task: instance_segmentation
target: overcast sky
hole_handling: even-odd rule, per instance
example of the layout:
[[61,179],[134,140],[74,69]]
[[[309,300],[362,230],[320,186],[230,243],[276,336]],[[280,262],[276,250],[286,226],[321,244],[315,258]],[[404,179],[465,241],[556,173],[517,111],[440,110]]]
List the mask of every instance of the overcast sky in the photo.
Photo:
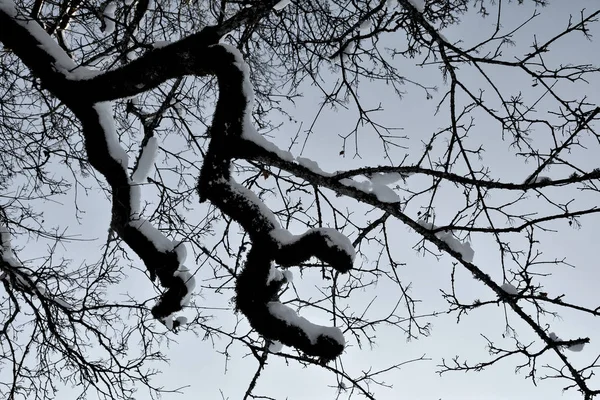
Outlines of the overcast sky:
[[[501,343],[505,327],[504,307],[491,306],[472,312],[457,325],[455,315],[441,315],[431,319],[433,328],[430,336],[407,342],[405,335],[398,328],[382,327],[377,331],[377,344],[372,348],[360,348],[352,341],[340,360],[355,377],[362,370],[375,369],[425,356],[429,361],[418,361],[382,375],[379,379],[392,387],[372,387],[377,399],[445,400],[546,399],[581,399],[577,392],[560,393],[565,381],[543,381],[536,388],[522,373],[514,374],[515,366],[524,359],[510,358],[478,373],[447,373],[440,377],[435,372],[442,358],[448,360],[457,355],[472,362],[483,361],[488,356],[482,334]],[[181,394],[166,394],[163,399],[241,399],[257,367],[257,362],[237,345],[232,347],[229,360],[219,353],[228,343],[205,341],[190,332],[180,332],[165,351],[169,356],[172,364],[156,366],[163,372],[156,380],[168,387],[188,386]],[[598,274],[595,228],[600,217],[586,217],[582,229],[572,229],[565,221],[548,225],[560,232],[539,235],[540,247],[547,258],[567,258],[576,268],[550,266],[551,278],[541,278],[549,294],[568,293],[569,301],[591,306],[596,303]],[[445,123],[443,112],[434,119],[435,106],[444,92],[443,86],[432,100],[426,100],[424,93],[407,84],[407,94],[400,100],[394,99],[390,90],[380,86],[365,85],[360,91],[361,99],[372,106],[382,101],[387,108],[381,119],[390,125],[403,127],[407,149],[398,150],[393,154],[400,159],[408,152],[409,162],[417,161],[410,152],[422,150],[421,143]],[[397,245],[393,250],[406,265],[399,270],[405,283],[412,282],[413,297],[423,300],[417,311],[424,314],[446,309],[439,289],[449,289],[451,259],[445,256],[440,259],[419,254],[413,248],[420,238],[400,223],[393,223],[391,232]],[[370,164],[383,164],[380,147],[372,132],[365,130],[359,138],[359,157],[353,157],[353,148],[340,157],[341,143],[338,135],[350,131],[352,119],[340,111],[327,113],[319,119],[302,155],[316,160],[325,171],[333,171]],[[334,375],[317,366],[302,367],[272,356],[254,393],[280,399],[334,399],[337,393]],[[470,139],[486,146],[485,161],[498,179],[521,183],[536,168],[516,161],[507,141],[503,141],[495,125],[481,116]],[[109,218],[109,205],[97,190],[79,198],[89,211],[78,226],[74,221],[70,228],[86,237],[99,240],[78,245],[70,257],[77,260],[96,253],[106,236]],[[578,15],[581,9],[599,7],[596,0],[561,1],[554,0],[539,19],[523,30],[518,37],[515,53],[525,52],[534,34],[541,38],[548,37],[566,25],[570,14]],[[598,322],[580,314],[561,311],[561,318],[552,321],[551,331],[566,339],[589,336],[593,340],[582,353],[569,353],[576,365],[586,365],[600,353],[600,345],[594,340],[600,329]],[[397,288],[382,283],[377,288],[356,294],[348,303],[359,313],[373,298],[372,315],[385,315],[396,303],[400,295]],[[574,34],[574,40],[562,40],[548,57],[562,57],[565,62],[600,62],[597,42],[589,42]],[[465,45],[475,43],[490,32],[492,20],[468,15],[462,24],[443,31],[449,41],[463,40]],[[472,243],[475,253],[474,262],[498,282],[503,282],[496,247],[489,237],[473,236]],[[305,128],[317,112],[317,92],[307,86],[304,98],[296,102],[296,110],[288,109]],[[129,279],[113,290],[116,294],[127,292],[143,300],[154,295],[151,285],[138,270]],[[442,84],[436,66],[417,67],[409,60],[399,59],[410,79],[438,85]],[[506,92],[534,91],[529,80],[499,69],[491,72]],[[461,272],[458,276],[463,299],[493,299],[493,293]],[[533,6],[511,4],[503,20],[503,29],[510,30],[525,21],[533,13]],[[296,273],[295,284],[301,293],[309,294],[322,284],[318,271],[301,277]],[[219,295],[203,291],[203,298],[196,298],[196,304],[211,307],[228,306],[232,291]],[[74,199],[65,199],[64,205],[48,205],[47,221],[63,222],[74,215],[64,210]],[[436,211],[440,225],[455,212],[459,198],[450,187],[447,192],[448,210],[439,205]],[[273,140],[285,148],[298,128],[297,124],[285,121]],[[233,326],[236,316],[229,310],[211,312],[222,326]],[[598,81],[575,87],[574,95],[586,90],[598,105]],[[529,329],[508,313],[522,341],[535,340]],[[582,165],[595,166],[598,155],[582,151],[578,157]],[[365,221],[375,216],[364,215],[368,208],[354,202],[348,202],[360,220]],[[43,253],[44,249],[27,244],[28,254]],[[548,356],[540,359],[540,366],[545,363],[558,364],[556,358]],[[465,74],[464,80],[477,86],[479,79]],[[410,217],[417,218],[417,208],[405,210]],[[374,258],[360,258],[357,262],[372,263]],[[147,399],[146,393],[140,392],[136,400]],[[209,277],[209,273],[200,270],[200,279]],[[299,156],[300,146],[294,146],[292,152]],[[532,199],[529,207],[538,207],[539,203]],[[315,314],[312,319],[317,323],[320,316]],[[599,387],[597,379],[591,387]],[[304,310],[303,316],[312,316]]]

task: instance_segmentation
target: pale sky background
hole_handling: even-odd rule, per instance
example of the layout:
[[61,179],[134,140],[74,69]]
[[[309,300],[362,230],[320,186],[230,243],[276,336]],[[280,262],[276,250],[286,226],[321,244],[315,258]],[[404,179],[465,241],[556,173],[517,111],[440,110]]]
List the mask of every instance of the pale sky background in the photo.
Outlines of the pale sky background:
[[[575,391],[560,393],[565,381],[542,381],[536,388],[525,376],[525,372],[515,375],[513,367],[524,359],[513,357],[478,373],[447,373],[440,377],[435,372],[442,358],[449,360],[456,355],[473,363],[487,359],[486,343],[480,333],[501,344],[505,324],[503,307],[488,306],[470,313],[457,326],[455,315],[442,315],[432,319],[433,327],[431,336],[408,342],[399,329],[382,327],[377,332],[377,346],[359,348],[351,341],[341,360],[349,372],[380,368],[424,355],[432,360],[413,363],[380,377],[390,388],[373,387],[377,400],[401,399],[422,400],[581,399]],[[163,374],[154,382],[173,388],[187,386],[183,394],[164,394],[164,400],[211,399],[241,399],[257,367],[257,362],[237,345],[233,346],[225,373],[225,357],[213,350],[213,343],[196,338],[192,332],[180,332],[165,351],[171,360],[170,365],[157,365]],[[560,233],[537,235],[546,258],[566,258],[575,268],[550,266],[553,276],[542,281],[551,297],[567,292],[570,303],[596,306],[598,278],[596,229],[600,216],[585,216],[581,230],[570,228],[565,220],[548,226],[558,229]],[[408,149],[421,151],[420,141],[429,139],[431,132],[445,124],[444,115],[433,119],[434,108],[445,89],[441,87],[432,100],[426,101],[424,93],[407,84],[407,95],[401,100],[394,99],[385,87],[366,84],[359,94],[368,106],[383,102],[387,110],[380,118],[391,125],[404,127]],[[421,314],[445,309],[439,288],[448,289],[452,260],[446,255],[439,262],[433,257],[419,255],[413,248],[420,238],[399,222],[394,222],[392,233],[397,244],[394,249],[406,266],[399,269],[404,283],[412,282],[414,297],[423,300],[418,309]],[[347,157],[340,157],[341,141],[337,136],[351,130],[353,119],[342,111],[327,113],[318,121],[302,155],[317,161],[326,172],[370,164],[384,164],[378,144],[370,131],[361,132],[359,147],[362,159],[352,158],[352,149],[347,149]],[[255,395],[265,395],[280,399],[336,399],[335,376],[317,366],[302,367],[271,356],[255,391]],[[535,165],[523,166],[509,151],[509,142],[502,142],[497,126],[479,116],[470,140],[486,145],[485,162],[499,179],[520,183],[535,169]],[[69,258],[96,260],[108,228],[109,206],[103,197],[93,190],[88,197],[80,193],[81,206],[87,211],[79,226],[73,219],[70,228],[84,237],[98,240],[69,247]],[[554,0],[539,19],[520,32],[515,51],[523,53],[536,33],[540,42],[567,24],[569,13],[577,15],[582,7],[597,8],[600,3],[594,0],[564,1]],[[568,353],[575,365],[585,366],[600,353],[599,337],[600,323],[587,316],[562,310],[560,319],[553,320],[551,329],[564,339],[590,336],[591,342],[582,353]],[[561,57],[566,62],[600,62],[598,42],[589,42],[574,34],[575,40],[563,40],[548,57]],[[392,308],[400,295],[397,289],[381,284],[377,289],[355,294],[348,304],[358,313],[376,296],[373,311],[383,315]],[[496,248],[490,238],[475,235],[471,241],[475,252],[474,262],[498,282],[502,279]],[[462,40],[474,44],[490,30],[493,17],[486,19],[470,16],[461,24],[442,32],[451,41]],[[154,294],[150,282],[138,271],[132,271],[130,278],[113,291],[118,294],[128,292],[143,301]],[[462,300],[494,298],[493,293],[459,271],[459,290]],[[531,82],[502,70],[492,71],[505,93],[532,92]],[[317,95],[308,86],[292,115],[308,126],[317,109]],[[408,60],[400,60],[409,78],[428,84],[441,84],[436,66],[416,67]],[[509,6],[503,21],[504,30],[508,30],[522,23],[534,11],[531,5],[518,6]],[[68,211],[72,198],[65,198],[63,205],[47,204],[46,221],[62,224],[74,215]],[[317,271],[300,276],[293,268],[299,293],[309,293],[322,283]],[[226,305],[233,292],[219,296],[203,291],[204,298],[196,297],[196,304],[209,307]],[[286,148],[299,126],[286,121],[273,140]],[[453,189],[447,189],[448,209],[436,208],[439,226],[457,209]],[[509,318],[523,342],[536,340],[529,329],[510,314]],[[586,91],[598,105],[597,81],[575,87],[578,96]],[[232,311],[212,311],[221,325],[230,327],[235,321]],[[374,219],[381,214],[362,216],[369,209],[349,200],[358,220]],[[581,151],[580,163],[595,167],[598,154]],[[45,253],[45,249],[28,242],[23,258]],[[544,356],[537,361],[540,367],[546,363],[558,365],[556,357]],[[464,80],[478,86],[479,79],[468,74],[466,66]],[[524,203],[535,209],[540,203],[532,199]],[[504,195],[495,192],[491,201],[502,201]],[[147,400],[147,394],[140,391],[135,400]],[[416,220],[417,208],[405,212]],[[220,352],[227,343],[219,342],[214,345]],[[61,398],[71,398],[71,391],[65,390]],[[297,156],[301,147],[296,145],[291,152]],[[370,263],[374,259],[363,259],[356,262]],[[571,197],[588,195],[570,192]],[[589,386],[600,387],[597,379]],[[600,33],[596,24],[592,33]],[[396,152],[398,158],[407,151]],[[305,310],[301,315],[310,316]]]

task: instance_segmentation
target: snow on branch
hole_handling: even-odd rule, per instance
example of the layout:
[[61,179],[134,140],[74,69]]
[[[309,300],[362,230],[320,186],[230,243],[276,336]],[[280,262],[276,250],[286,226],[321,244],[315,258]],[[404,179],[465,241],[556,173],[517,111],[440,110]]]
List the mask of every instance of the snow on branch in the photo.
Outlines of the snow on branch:
[[181,318],[173,318],[173,314],[187,305],[195,284],[194,278],[184,265],[186,250],[182,243],[172,241],[168,238],[149,221],[140,216],[141,193],[137,180],[142,181],[152,166],[157,147],[156,140],[149,140],[144,147],[138,164],[131,178],[129,174],[129,157],[119,141],[112,112],[112,104],[108,102],[97,103],[92,106],[75,110],[82,123],[88,159],[94,168],[104,175],[112,190],[112,215],[111,226],[128,245],[135,251],[145,264],[153,281],[157,276],[160,283],[166,290],[152,309],[152,314],[170,329],[176,328],[185,320]]
[[136,183],[143,183],[147,178],[151,170],[154,165],[156,156],[158,149],[158,142],[155,136],[151,136],[148,140],[144,147],[142,149],[141,154],[136,167],[132,175],[132,180]]
[[[470,263],[473,262],[474,255],[474,251],[471,246],[469,242],[463,242],[459,240],[450,232],[440,231],[435,233],[436,237],[444,242],[453,250],[460,254],[463,260]],[[438,227],[431,223],[419,219],[418,224],[425,228],[433,231],[437,229]]]
[[12,247],[11,235],[8,229],[4,224],[0,223],[0,281],[6,280],[15,288],[23,292],[32,293],[41,299],[49,299],[54,303],[65,309],[72,309],[71,304],[56,296],[51,296],[47,295],[46,287],[40,283],[36,283],[29,272],[17,258]]
[[[88,79],[94,77],[100,73],[83,67],[79,67],[58,44],[50,36],[36,21],[27,16],[20,14],[16,8],[13,0],[0,0],[0,13],[0,17],[10,18],[11,22],[15,23],[19,26],[24,29],[28,37],[21,36],[20,40],[25,42],[32,40],[36,42],[35,51],[39,52],[36,54],[31,54],[30,57],[36,57],[40,59],[36,62],[44,61],[44,59],[50,58],[50,62],[56,71],[68,78],[73,80]],[[7,23],[0,21],[3,30],[7,28],[7,34],[11,34]],[[41,58],[40,50],[47,56]]]
[[561,347],[565,348],[573,352],[581,352],[586,344],[590,342],[590,338],[581,338],[574,340],[563,341],[555,332],[551,332],[547,335],[551,340]]
[[294,347],[308,355],[315,356],[326,362],[340,355],[345,345],[343,334],[337,327],[327,327],[313,324],[279,301],[278,294],[282,285],[292,279],[289,271],[281,271],[273,266],[273,261],[287,268],[315,257],[340,272],[347,272],[352,268],[355,252],[349,239],[336,230],[328,228],[312,229],[301,235],[294,235],[282,228],[273,212],[250,190],[236,182],[231,175],[231,162],[239,148],[252,152],[252,146],[242,145],[250,143],[280,159],[292,162],[294,158],[260,136],[253,127],[251,120],[253,93],[249,78],[249,69],[237,49],[227,45],[212,46],[216,63],[214,72],[218,79],[219,87],[219,97],[209,133],[211,140],[202,167],[197,187],[201,201],[208,200],[245,229],[252,240],[252,246],[247,255],[244,267],[236,280],[236,306],[246,317],[253,328],[278,349],[281,344]]

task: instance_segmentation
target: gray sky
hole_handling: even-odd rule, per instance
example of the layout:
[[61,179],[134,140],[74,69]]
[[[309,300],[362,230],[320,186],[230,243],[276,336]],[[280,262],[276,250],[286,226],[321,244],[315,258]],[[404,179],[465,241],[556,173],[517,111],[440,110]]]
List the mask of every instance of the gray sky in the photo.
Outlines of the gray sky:
[[[340,360],[355,377],[359,372],[425,356],[432,360],[415,362],[380,376],[392,388],[373,387],[377,399],[446,400],[495,399],[579,399],[580,395],[572,391],[562,394],[560,390],[565,381],[543,381],[536,387],[524,377],[526,372],[514,375],[515,364],[524,360],[513,357],[478,373],[447,373],[441,377],[434,373],[442,358],[449,360],[456,355],[473,362],[486,360],[487,353],[481,333],[497,343],[504,343],[505,315],[503,307],[490,306],[472,312],[457,325],[455,315],[441,315],[431,320],[433,328],[430,336],[408,342],[398,328],[379,327],[376,346],[359,348],[353,340]],[[238,345],[232,346],[227,366],[221,352],[227,343],[202,340],[189,331],[173,336],[173,343],[161,349],[169,355],[172,364],[156,366],[163,372],[157,381],[169,387],[188,386],[183,395],[166,394],[164,400],[197,399],[240,399],[257,367],[257,362]],[[577,269],[562,266],[546,266],[553,276],[540,279],[550,295],[567,294],[570,302],[592,306],[595,302],[598,278],[595,228],[600,216],[585,217],[582,229],[570,228],[564,220],[547,226],[557,229],[558,233],[539,233],[540,249],[548,259],[566,257]],[[407,84],[407,95],[399,102],[386,87],[365,85],[360,98],[372,106],[381,101],[387,107],[380,120],[404,128],[407,148],[393,153],[399,160],[408,152],[409,163],[414,161],[411,151],[422,151],[421,143],[446,121],[443,113],[434,119],[433,114],[444,87],[427,102],[423,92]],[[421,256],[413,248],[420,238],[397,221],[391,225],[397,256],[407,265],[399,270],[405,283],[412,282],[412,295],[422,301],[417,312],[427,313],[446,309],[439,288],[448,290],[452,259],[444,255],[439,261],[431,256]],[[352,120],[347,112],[327,112],[315,125],[315,134],[309,138],[303,156],[316,160],[325,171],[333,171],[370,164],[385,164],[372,132],[364,130],[359,138],[360,158],[353,158],[350,150],[345,157],[340,156],[341,142],[337,135],[350,131]],[[334,399],[336,392],[334,375],[318,367],[302,367],[271,356],[255,392],[279,399]],[[502,141],[497,127],[480,115],[469,141],[483,144],[486,149],[484,162],[493,172],[493,177],[506,181],[521,182],[536,168],[518,161],[506,141]],[[106,235],[109,212],[108,203],[97,190],[79,198],[87,212],[78,227],[74,221],[71,227],[85,237],[99,240],[71,247],[69,256],[76,260],[96,254]],[[515,53],[530,45],[532,34],[544,39],[566,25],[569,13],[577,14],[582,7],[597,8],[597,1],[559,1],[555,0],[532,25],[519,34]],[[582,353],[568,353],[575,364],[585,366],[600,353],[594,334],[600,331],[598,322],[584,315],[562,310],[560,318],[551,321],[551,329],[564,339],[589,336],[592,340]],[[399,299],[398,289],[382,283],[375,288],[354,295],[347,304],[359,312],[374,298],[372,313],[385,315]],[[598,44],[579,38],[561,41],[553,54],[567,62],[598,62]],[[488,237],[474,235],[471,242],[476,254],[474,262],[498,282],[502,282],[497,248]],[[485,35],[493,18],[465,17],[464,23],[443,32],[450,41],[462,40],[472,44]],[[536,95],[530,81],[510,71],[491,71],[507,94],[522,91],[527,97]],[[141,300],[153,296],[152,287],[139,271],[134,271],[128,280],[114,290],[115,294],[128,292]],[[460,270],[458,282],[462,299],[494,299],[493,293]],[[315,91],[307,87],[295,110],[289,111],[307,127],[316,111]],[[431,84],[440,84],[437,66],[415,67],[405,60],[400,60],[408,78]],[[444,194],[448,200],[447,208],[438,203],[436,210],[440,225],[455,213],[461,194],[449,186]],[[309,295],[322,284],[318,270],[302,276],[293,268],[298,291]],[[524,21],[533,11],[532,7],[510,5],[502,29],[509,30]],[[218,296],[205,289],[195,300],[198,306],[223,307],[228,305],[232,291]],[[299,126],[286,122],[273,140],[285,148]],[[522,341],[537,340],[526,326],[508,312],[509,319]],[[64,215],[65,207],[48,205],[47,221],[63,222],[73,214]],[[588,85],[577,85],[572,94],[579,95],[585,90],[598,105],[598,81]],[[582,151],[574,156],[581,165],[595,166],[597,154]],[[233,312],[211,311],[223,327],[235,324]],[[371,215],[363,216],[369,208],[348,201],[359,220],[374,219]],[[464,67],[465,81],[477,86],[481,81]],[[531,200],[522,203],[535,210],[544,206],[531,195]],[[592,194],[571,194],[584,202],[595,204]],[[540,367],[546,363],[557,365],[556,357],[545,356],[538,361]],[[499,203],[512,195],[493,194],[490,201]],[[318,322],[322,316],[304,311],[300,314]],[[368,253],[356,262],[372,263],[374,255]],[[405,212],[415,219],[418,209],[409,207]],[[45,252],[29,243],[27,257],[34,251]],[[408,178],[407,185],[420,185],[418,178]],[[208,277],[208,272],[201,269],[196,281]],[[148,395],[140,392],[135,399],[144,400]],[[297,156],[301,147],[295,146],[291,151]],[[74,200],[70,198],[63,201],[66,207]],[[544,138],[536,138],[543,148]]]

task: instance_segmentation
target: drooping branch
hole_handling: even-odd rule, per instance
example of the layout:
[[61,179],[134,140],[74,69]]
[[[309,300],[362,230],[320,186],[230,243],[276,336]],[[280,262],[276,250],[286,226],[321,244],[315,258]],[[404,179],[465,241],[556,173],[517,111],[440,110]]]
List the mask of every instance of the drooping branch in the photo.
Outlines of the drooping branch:
[[[130,95],[149,89],[174,76],[215,74],[219,83],[219,99],[210,131],[211,141],[203,165],[198,185],[201,200],[209,200],[241,225],[249,234],[253,242],[245,266],[236,283],[237,306],[248,318],[252,326],[267,339],[275,340],[327,361],[341,354],[344,347],[343,335],[339,329],[318,326],[298,316],[293,310],[277,301],[277,293],[284,279],[269,279],[273,260],[287,266],[305,261],[314,256],[329,264],[341,273],[352,269],[354,251],[348,239],[336,231],[323,229],[312,230],[298,237],[283,235],[275,216],[253,193],[233,180],[229,171],[233,156],[231,150],[251,128],[252,91],[246,66],[236,49],[214,44],[220,38],[214,33],[223,30],[223,26],[207,28],[176,43],[154,51],[122,68],[88,79],[75,80],[71,74],[76,67],[58,46],[39,50],[39,43],[52,40],[41,32],[32,33],[32,27],[22,26],[11,19],[12,27],[31,40],[23,52],[25,62],[35,73],[39,68],[42,80],[59,77],[60,85],[50,87],[51,91],[68,105],[81,122],[89,163],[108,180],[112,194],[112,228],[143,260],[151,276],[157,276],[162,286],[167,289],[153,310],[153,315],[172,327],[171,315],[182,308],[193,286],[192,277],[182,265],[184,260],[174,244],[147,221],[139,217],[139,189],[128,174],[128,156],[118,143],[110,103],[99,103],[100,100]],[[224,22],[224,26],[239,24],[247,17],[242,14]],[[80,90],[89,93],[85,102],[73,95]],[[44,62],[38,63],[38,51],[45,57]],[[264,5],[256,8],[261,12],[268,12]],[[165,57],[175,62],[164,63]]]
[[339,329],[316,325],[297,315],[295,311],[278,301],[278,291],[286,278],[274,279],[270,276],[273,261],[288,267],[315,257],[343,273],[351,270],[354,258],[354,250],[347,237],[336,231],[324,229],[316,229],[296,237],[280,227],[276,217],[260,199],[249,190],[235,182],[229,172],[235,149],[243,146],[244,138],[255,134],[250,121],[250,113],[252,109],[252,92],[247,67],[236,49],[228,46],[220,45],[212,48],[219,86],[219,98],[209,133],[211,139],[198,182],[198,189],[201,201],[208,200],[243,227],[248,233],[252,241],[252,246],[247,255],[245,265],[236,282],[236,306],[248,319],[252,327],[268,340],[278,341],[327,362],[340,355],[344,348],[344,337]]
[[[89,163],[104,176],[111,189],[112,199],[111,227],[144,262],[152,280],[157,277],[163,287],[167,289],[153,309],[153,315],[171,327],[175,326],[171,318],[173,313],[182,309],[189,299],[189,295],[194,286],[194,279],[183,265],[185,258],[184,245],[175,243],[168,239],[148,221],[140,217],[140,188],[129,175],[128,167],[129,163],[128,156],[119,143],[110,103],[96,103],[93,96],[78,97],[72,86],[84,82],[74,79],[75,64],[36,22],[20,16],[10,4],[3,1],[0,8],[0,21],[3,27],[0,38],[4,43],[17,46],[14,51],[50,91],[67,105],[80,121]],[[163,75],[157,74],[156,83],[174,71],[170,70]],[[24,42],[16,43],[10,34],[16,34]]]

